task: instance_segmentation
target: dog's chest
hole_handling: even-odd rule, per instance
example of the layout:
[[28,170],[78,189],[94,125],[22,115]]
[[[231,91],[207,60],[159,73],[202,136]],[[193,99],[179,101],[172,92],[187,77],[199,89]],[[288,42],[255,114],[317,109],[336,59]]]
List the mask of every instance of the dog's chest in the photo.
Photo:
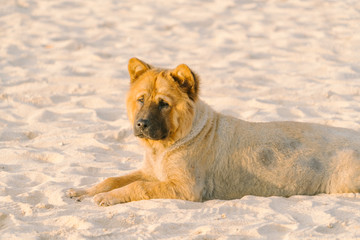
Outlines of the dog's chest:
[[152,154],[150,158],[148,159],[149,163],[152,167],[153,175],[160,181],[164,181],[167,179],[167,175],[165,172],[165,164],[163,156],[155,155]]

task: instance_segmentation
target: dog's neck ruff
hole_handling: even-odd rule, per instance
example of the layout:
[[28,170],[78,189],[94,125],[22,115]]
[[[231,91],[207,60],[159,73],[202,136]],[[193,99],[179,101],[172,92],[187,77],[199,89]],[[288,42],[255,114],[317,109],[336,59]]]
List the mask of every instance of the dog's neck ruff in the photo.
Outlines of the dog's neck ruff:
[[213,119],[211,117],[214,113],[211,108],[207,104],[200,100],[198,100],[195,105],[195,118],[194,116],[192,127],[190,131],[184,138],[180,139],[168,148],[166,152],[172,151],[179,148],[180,147],[185,145],[190,142],[193,139],[202,131],[209,119]]

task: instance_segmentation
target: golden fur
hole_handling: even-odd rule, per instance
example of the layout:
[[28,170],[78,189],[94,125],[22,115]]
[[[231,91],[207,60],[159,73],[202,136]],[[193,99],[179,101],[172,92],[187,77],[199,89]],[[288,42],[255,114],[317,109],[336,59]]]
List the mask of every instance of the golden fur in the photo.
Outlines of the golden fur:
[[201,201],[209,199],[229,199],[240,198],[245,195],[272,196],[288,196],[302,194],[357,192],[360,188],[360,140],[359,133],[348,129],[334,128],[316,124],[289,122],[251,123],[217,113],[198,98],[199,77],[183,64],[172,70],[155,68],[135,58],[129,60],[130,90],[127,99],[127,107],[129,119],[134,125],[134,131],[146,149],[143,168],[124,176],[110,178],[88,189],[69,189],[67,196],[79,198],[93,196],[96,203],[102,206],[153,198],[174,198],[195,201]]

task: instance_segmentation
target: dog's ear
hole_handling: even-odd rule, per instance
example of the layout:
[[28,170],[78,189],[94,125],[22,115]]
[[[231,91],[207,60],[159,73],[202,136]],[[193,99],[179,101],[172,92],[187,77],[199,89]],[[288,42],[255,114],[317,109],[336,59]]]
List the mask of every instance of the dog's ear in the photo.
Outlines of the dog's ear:
[[177,82],[182,90],[188,94],[189,98],[193,100],[194,102],[197,98],[198,94],[199,83],[199,79],[197,75],[191,71],[191,70],[187,65],[183,64],[182,64],[178,66],[170,73],[170,74],[173,79]]
[[136,58],[131,58],[129,61],[128,66],[128,70],[130,77],[131,83],[132,83],[142,74],[151,68],[151,66],[144,62]]

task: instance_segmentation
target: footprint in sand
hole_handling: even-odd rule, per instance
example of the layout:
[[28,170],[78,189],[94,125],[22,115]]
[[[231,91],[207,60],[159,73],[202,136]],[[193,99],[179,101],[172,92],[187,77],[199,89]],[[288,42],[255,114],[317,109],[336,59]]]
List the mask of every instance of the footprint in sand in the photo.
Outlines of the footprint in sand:
[[60,115],[52,111],[48,110],[44,110],[42,109],[36,113],[31,117],[31,121],[48,122],[53,122],[57,121],[60,117]]
[[330,235],[337,234],[345,232],[344,226],[337,222],[334,223],[328,223],[327,225],[319,226],[315,228],[315,231],[322,234],[328,234]]
[[61,95],[55,95],[50,97],[51,101],[55,104],[63,103],[64,102],[68,102],[70,101],[70,97],[69,96]]
[[62,163],[64,159],[64,157],[62,154],[54,152],[44,152],[40,153],[32,152],[28,152],[30,153],[26,153],[25,155],[30,158],[36,160],[40,162],[49,163],[55,164]]
[[35,138],[39,136],[39,133],[30,131],[24,132],[16,130],[11,129],[7,129],[7,130],[0,131],[0,142],[3,141],[21,141],[30,140]]
[[284,236],[292,231],[293,230],[281,224],[272,223],[270,224],[266,224],[258,229],[258,233],[261,235],[269,237],[272,239],[283,239]]
[[119,110],[120,109],[108,108],[103,108],[101,109],[97,109],[96,112],[98,118],[102,120],[109,121],[115,121],[122,117],[123,111]]

